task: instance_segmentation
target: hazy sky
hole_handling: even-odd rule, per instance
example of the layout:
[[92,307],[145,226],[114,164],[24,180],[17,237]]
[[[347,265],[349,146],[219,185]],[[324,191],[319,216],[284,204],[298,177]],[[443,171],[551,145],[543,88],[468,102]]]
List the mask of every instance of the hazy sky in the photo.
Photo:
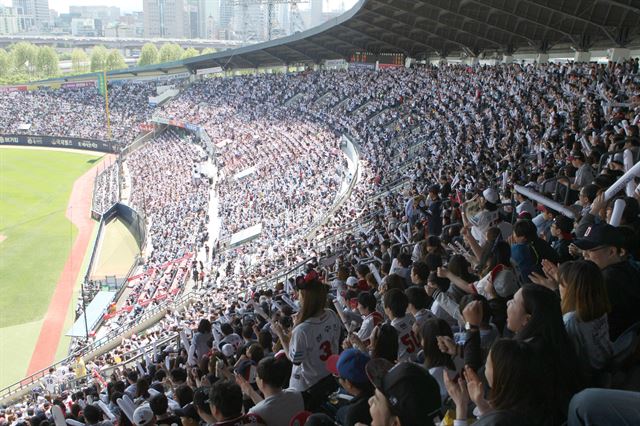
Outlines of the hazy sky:
[[[67,13],[70,5],[103,5],[120,7],[122,11],[130,12],[133,11],[142,11],[142,0],[49,0],[49,7],[61,13]],[[337,8],[343,3],[345,8],[350,8],[358,0],[325,0],[324,6],[325,10],[329,10]],[[11,6],[11,0],[0,0],[0,4],[8,6]],[[299,8],[303,9],[307,6],[301,3]]]

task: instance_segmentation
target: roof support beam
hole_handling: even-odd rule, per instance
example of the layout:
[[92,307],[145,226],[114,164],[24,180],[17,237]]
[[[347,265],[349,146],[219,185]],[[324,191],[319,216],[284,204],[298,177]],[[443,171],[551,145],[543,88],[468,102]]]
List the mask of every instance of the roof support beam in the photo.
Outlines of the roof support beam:
[[536,20],[530,19],[518,14],[508,10],[504,8],[500,8],[491,3],[484,0],[468,0],[468,1],[488,8],[490,13],[501,13],[506,15],[512,18],[517,22],[522,21],[528,22],[537,26],[544,28],[549,31],[564,35],[566,37],[574,44],[578,44],[574,37],[570,34],[563,31],[557,28],[541,22]]
[[[426,47],[435,51],[438,51],[439,49],[432,45],[424,42],[423,40],[416,40],[406,36],[393,32],[400,37],[410,42],[412,46],[419,45]],[[389,29],[370,22],[366,22],[362,24],[370,26],[377,28],[381,30],[389,31]],[[411,52],[404,48],[400,47],[406,55],[410,55]],[[377,15],[381,16],[387,19],[394,19],[383,15]]]
[[[420,32],[428,36],[426,38],[433,38],[457,45],[464,49],[471,49],[471,47],[467,45],[457,41],[429,31],[415,26],[415,22],[407,22],[400,20],[396,17],[391,17],[375,12],[369,9],[367,12],[387,20],[390,20],[403,25],[409,25],[413,27],[411,32]],[[432,46],[420,41],[406,36],[401,36],[408,40],[414,42],[418,42],[437,51],[443,50],[444,48],[437,49]],[[367,22],[365,24],[379,28],[385,31],[385,28],[369,22]]]
[[534,41],[523,34],[517,33],[510,30],[506,28],[489,23],[485,21],[482,21],[467,14],[462,13],[462,10],[456,10],[452,8],[448,8],[434,2],[426,2],[423,0],[418,0],[418,3],[420,3],[424,6],[430,6],[438,9],[446,13],[461,17],[466,21],[471,21],[476,22],[487,29],[484,34],[485,37],[487,37],[489,32],[488,29],[492,28],[509,35],[526,40],[529,44],[534,45],[535,43]]
[[[315,37],[310,37],[300,41],[311,44],[317,48],[332,55],[337,55],[342,58],[348,57],[350,51],[354,49],[362,49],[362,47],[358,47],[333,35],[329,36],[324,34],[324,37],[331,37],[332,43],[337,45],[328,48],[325,42],[318,42]],[[293,48],[288,45],[282,45],[288,48],[296,50],[300,52],[299,48]],[[349,47],[337,46],[338,43],[342,43],[344,45]],[[316,57],[316,60],[320,61],[320,59]]]
[[236,55],[231,57],[230,60],[231,62],[235,57],[235,59],[239,59],[249,64],[252,68],[256,68],[256,70],[259,66],[259,65],[252,61],[248,59],[243,55],[242,54],[240,55]]
[[611,33],[603,26],[597,23],[587,19],[581,17],[577,15],[570,14],[558,8],[553,7],[530,0],[518,0],[520,1],[529,4],[533,5],[542,9],[550,12],[559,14],[566,17],[567,19],[582,22],[593,27],[600,29],[612,42],[617,43],[615,39]]
[[290,60],[286,59],[283,58],[283,57],[269,51],[270,50],[264,49],[263,48],[262,53],[263,53],[274,58],[284,64],[286,64],[290,63]]
[[[331,49],[324,46],[326,45],[315,42],[313,37],[311,37],[306,39],[303,41],[312,44],[317,47],[323,50],[332,54],[336,54],[340,57],[346,57],[347,55],[343,52],[337,48],[333,48]],[[317,57],[313,57],[315,63],[319,63],[320,59]],[[286,45],[287,47],[291,48],[290,46]]]
[[[345,45],[350,46],[351,49],[356,50],[362,50],[367,48],[363,45],[356,44],[361,43],[360,39],[355,40],[353,39],[345,39],[343,35],[336,35],[335,32],[327,36]],[[355,31],[355,30],[345,26],[341,26],[340,29],[343,31]],[[368,35],[359,31],[359,35],[366,39]],[[381,41],[383,40],[377,39]]]
[[[310,54],[305,50],[295,47],[292,46],[293,43],[286,43],[288,44],[283,44],[277,47],[280,48],[286,48],[294,52],[298,55],[305,57],[315,62],[319,59],[315,56]],[[324,50],[326,50],[333,53],[334,52],[326,49]]]
[[625,3],[621,1],[613,0],[595,0],[596,2],[609,4],[610,5],[616,7],[622,8],[630,11],[638,15],[640,15],[640,8],[635,7]]
[[[469,32],[462,29],[454,28],[453,30],[457,33],[464,33],[470,35],[471,37],[478,38],[485,40],[497,47],[501,47],[501,44],[497,41],[486,38],[478,34]],[[415,25],[417,17],[409,21],[405,19],[401,19],[396,16],[391,17],[383,15],[379,13],[372,10],[370,10],[367,12],[381,16],[396,21],[404,25]],[[428,17],[428,14],[420,14],[418,17],[425,20],[432,22],[436,25],[436,28],[447,27],[439,21]],[[405,10],[397,7],[390,3],[386,5],[386,6],[405,13]],[[448,37],[443,35],[440,37]]]
[[[401,40],[405,42],[411,43],[411,45],[419,44],[425,47],[436,50],[435,48],[429,44],[425,43],[421,40],[416,40],[408,36],[403,33],[394,30],[393,25],[386,27],[377,23],[365,21],[366,22],[358,21],[357,22],[363,25],[373,27],[383,31],[391,33],[395,36],[394,47],[397,49],[403,50],[403,53],[409,54],[409,50],[406,46],[407,43],[400,43]],[[394,19],[383,15],[378,15],[386,19],[390,19],[396,22]],[[371,13],[371,11],[367,11],[367,13]],[[352,26],[348,28],[354,29]]]
[[[362,31],[351,26],[342,25],[342,28],[349,31],[354,32],[365,37],[365,38],[369,38],[377,40],[387,46],[388,49],[401,49],[404,53],[408,53],[405,47],[400,45],[397,39],[390,41],[384,40],[384,39]],[[379,27],[374,24],[367,23],[368,26],[375,27],[383,30],[388,31],[386,28]],[[358,20],[353,22],[359,22]],[[368,49],[366,46],[364,49]]]

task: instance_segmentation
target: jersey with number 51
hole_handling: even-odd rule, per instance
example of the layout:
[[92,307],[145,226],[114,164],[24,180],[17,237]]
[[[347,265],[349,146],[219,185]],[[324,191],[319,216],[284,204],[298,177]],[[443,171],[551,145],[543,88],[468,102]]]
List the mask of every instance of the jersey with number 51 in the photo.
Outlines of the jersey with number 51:
[[398,362],[407,361],[415,361],[417,358],[417,354],[420,349],[420,346],[417,338],[412,330],[412,326],[414,322],[413,317],[409,315],[407,315],[401,318],[395,318],[391,321],[391,325],[397,330],[399,347],[398,354]]
[[294,364],[290,380],[290,388],[301,392],[306,390],[328,375],[325,364],[327,359],[333,354],[337,354],[339,350],[339,341],[341,330],[341,323],[336,313],[326,308],[322,315],[310,318],[298,325],[293,329],[289,347],[289,356]]

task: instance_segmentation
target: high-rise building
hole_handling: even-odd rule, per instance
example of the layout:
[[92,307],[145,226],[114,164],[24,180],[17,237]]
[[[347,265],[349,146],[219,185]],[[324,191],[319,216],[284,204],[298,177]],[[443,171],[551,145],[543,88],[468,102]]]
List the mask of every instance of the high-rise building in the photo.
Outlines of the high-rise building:
[[199,14],[198,30],[199,38],[208,39],[214,38],[213,30],[219,22],[220,14],[220,0],[197,0],[198,6],[198,16]]
[[219,38],[228,39],[231,31],[231,27],[234,16],[235,8],[232,0],[219,0],[219,14],[218,27],[221,32],[226,34],[226,37],[214,37]]
[[185,35],[187,38],[194,39],[200,38],[200,13],[199,0],[187,0],[186,5],[186,17],[187,25],[185,29]]
[[238,3],[235,7],[231,26],[233,38],[241,40],[247,43],[262,41],[266,39],[266,5],[261,4],[250,1]]
[[14,7],[4,7],[0,5],[0,35],[11,35],[20,32],[18,9]]
[[313,27],[319,25],[324,21],[323,16],[323,0],[311,0],[310,19],[310,26]]
[[114,21],[118,20],[121,14],[119,7],[111,6],[73,6],[73,5],[69,7],[69,13],[75,13],[79,14],[83,18],[87,18],[100,19],[106,22]]
[[71,20],[71,33],[73,36],[86,37],[93,37],[101,35],[101,22],[98,20],[90,18],[75,18]]
[[50,19],[48,0],[12,0],[12,6],[18,9],[18,14],[21,15],[20,22],[21,30],[26,31],[40,31],[49,27]]
[[144,35],[148,38],[181,38],[190,37],[190,20],[184,0],[144,0],[143,4],[144,26]]

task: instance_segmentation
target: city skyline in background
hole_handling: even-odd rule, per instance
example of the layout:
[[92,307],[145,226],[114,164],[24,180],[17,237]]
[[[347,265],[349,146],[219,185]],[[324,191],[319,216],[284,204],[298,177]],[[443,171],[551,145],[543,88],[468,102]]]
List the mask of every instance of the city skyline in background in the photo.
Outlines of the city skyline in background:
[[[123,12],[137,12],[143,10],[143,4],[144,0],[49,0],[49,8],[55,10],[59,13],[69,13],[70,6],[97,6],[118,7]],[[358,0],[323,0],[323,8],[325,11],[344,10],[350,9]],[[12,6],[12,0],[0,0],[0,6],[4,6],[8,7]],[[300,3],[300,8],[304,10],[310,7],[310,2],[306,3]]]
[[56,0],[0,0],[0,36],[20,34],[41,35],[69,35],[77,37],[155,38],[224,40],[240,42],[245,45],[291,35],[319,25],[337,16],[355,5],[356,0]]

